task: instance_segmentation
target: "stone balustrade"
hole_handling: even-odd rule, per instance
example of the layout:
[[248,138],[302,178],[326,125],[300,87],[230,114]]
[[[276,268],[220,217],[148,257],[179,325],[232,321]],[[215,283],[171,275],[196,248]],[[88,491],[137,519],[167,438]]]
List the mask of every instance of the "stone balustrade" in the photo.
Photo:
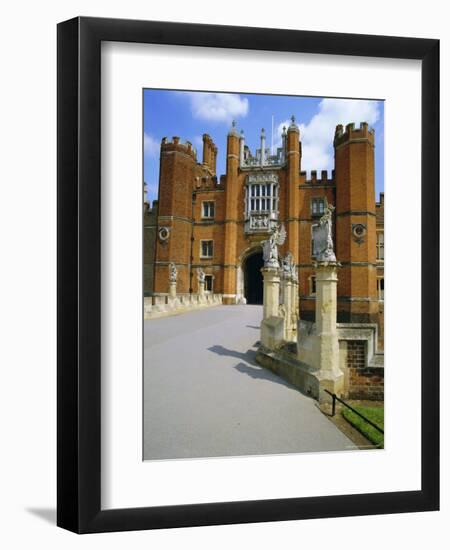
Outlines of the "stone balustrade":
[[222,294],[211,294],[206,292],[202,295],[198,294],[177,294],[174,296],[170,294],[160,294],[149,297],[144,297],[144,320],[148,320],[182,313],[198,309],[220,305],[222,304]]

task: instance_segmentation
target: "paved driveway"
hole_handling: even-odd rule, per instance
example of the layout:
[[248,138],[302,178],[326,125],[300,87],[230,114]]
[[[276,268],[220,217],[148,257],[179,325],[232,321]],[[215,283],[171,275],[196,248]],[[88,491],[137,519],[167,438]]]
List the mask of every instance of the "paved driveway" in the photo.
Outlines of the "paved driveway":
[[255,354],[262,312],[262,306],[220,306],[171,317],[145,321],[144,328],[144,459],[156,459],[273,454],[319,451],[344,450],[356,447],[318,409],[314,400],[303,395],[288,383],[255,363]]

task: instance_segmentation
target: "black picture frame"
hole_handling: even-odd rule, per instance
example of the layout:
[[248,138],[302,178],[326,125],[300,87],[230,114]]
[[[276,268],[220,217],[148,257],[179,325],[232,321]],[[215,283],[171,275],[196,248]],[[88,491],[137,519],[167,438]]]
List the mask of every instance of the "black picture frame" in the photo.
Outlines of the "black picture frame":
[[[58,24],[58,136],[58,285],[57,468],[57,525],[75,532],[84,533],[285,520],[439,510],[439,501],[439,40],[289,30],[78,17]],[[422,169],[421,198],[422,204],[421,387],[421,468],[422,490],[414,491],[231,502],[105,510],[101,510],[101,422],[100,411],[101,377],[100,359],[101,347],[100,168],[101,164],[100,133],[101,122],[100,53],[101,41],[110,41],[279,51],[422,60]]]

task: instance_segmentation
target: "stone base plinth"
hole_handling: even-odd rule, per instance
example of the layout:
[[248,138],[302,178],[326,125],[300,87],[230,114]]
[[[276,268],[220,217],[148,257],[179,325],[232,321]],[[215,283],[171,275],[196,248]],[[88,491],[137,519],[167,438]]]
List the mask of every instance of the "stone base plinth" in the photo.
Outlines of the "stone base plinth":
[[339,362],[339,346],[336,322],[337,302],[336,294],[337,280],[337,269],[340,265],[336,262],[325,262],[316,264],[316,334],[313,340],[313,357],[318,371],[316,375],[320,386],[319,401],[329,401],[330,397],[323,390],[341,395],[344,390],[344,374],[340,368]]
[[332,397],[327,393],[323,390],[326,390],[337,395],[338,397],[342,397],[344,390],[344,374],[337,375],[333,375],[328,373],[319,373],[315,376],[319,384],[319,398],[318,396],[319,403],[329,403]]
[[287,351],[285,346],[269,349],[261,341],[261,345],[256,354],[256,359],[259,364],[269,369],[292,384],[301,391],[319,401],[319,403],[330,403],[331,397],[323,390],[327,390],[341,397],[344,389],[344,374],[335,376],[328,373],[322,373],[313,368],[309,365],[299,360],[296,355]]
[[170,298],[175,299],[176,297],[176,290],[177,284],[175,280],[174,282],[170,282],[169,289],[169,294]]
[[278,348],[282,344],[284,340],[284,319],[281,317],[277,317],[273,316],[266,319],[264,319],[261,324],[261,343],[265,348],[273,350]]
[[285,332],[284,337],[286,341],[296,342],[296,315],[294,298],[293,293],[293,286],[292,279],[284,276],[281,286],[282,287],[283,305],[282,306],[285,324],[284,329]]
[[263,318],[268,319],[271,317],[277,317],[279,312],[279,303],[280,281],[279,269],[271,267],[264,267],[261,271],[263,275],[263,282],[264,286],[263,291]]
[[258,350],[256,356],[256,361],[262,366],[270,370],[282,378],[290,383],[303,393],[315,399],[319,399],[319,383],[312,369],[305,364],[298,361],[295,355],[288,353],[283,348],[274,351],[261,346]]
[[201,282],[199,281],[198,285],[199,289],[198,287],[199,292],[198,293],[199,299],[201,303],[205,303],[206,299],[205,292],[205,282]]

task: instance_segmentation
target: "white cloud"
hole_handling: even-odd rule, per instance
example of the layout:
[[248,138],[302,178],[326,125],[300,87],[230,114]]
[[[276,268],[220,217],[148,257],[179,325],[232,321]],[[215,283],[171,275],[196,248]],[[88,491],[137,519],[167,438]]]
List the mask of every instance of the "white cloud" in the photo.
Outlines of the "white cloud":
[[[326,170],[331,171],[334,167],[334,158],[333,141],[336,125],[341,124],[345,125],[353,121],[358,128],[361,121],[372,125],[376,123],[380,115],[378,102],[365,100],[330,99],[326,98],[319,103],[319,111],[312,118],[308,124],[299,124],[300,136],[302,143],[302,170],[308,171],[315,170]],[[289,127],[290,119],[280,123],[277,128],[277,146],[281,146],[281,134],[283,126]]]
[[155,157],[159,156],[160,148],[160,143],[153,137],[149,134],[148,133],[144,133],[144,152],[145,156],[150,157]]
[[276,130],[275,129],[274,144],[275,151],[277,147],[281,147],[282,144],[281,139],[283,128],[285,128],[287,132],[287,130],[290,124],[291,124],[291,120],[286,120],[279,123]]
[[245,117],[248,113],[249,109],[249,103],[247,98],[243,98],[238,94],[212,93],[193,92],[188,94],[190,101],[192,115],[196,118],[210,121],[231,123],[233,118]]

